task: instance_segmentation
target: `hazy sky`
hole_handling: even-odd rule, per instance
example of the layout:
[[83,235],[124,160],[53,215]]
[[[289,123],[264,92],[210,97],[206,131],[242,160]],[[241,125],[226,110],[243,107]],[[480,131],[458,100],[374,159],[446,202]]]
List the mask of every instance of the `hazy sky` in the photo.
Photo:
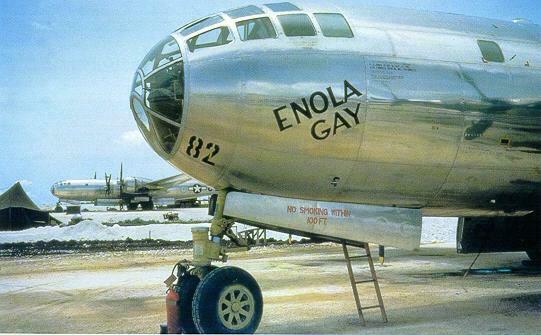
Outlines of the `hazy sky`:
[[[0,0],[0,191],[20,179],[25,188],[39,204],[57,201],[48,191],[52,183],[60,179],[92,177],[95,170],[100,177],[107,171],[117,176],[120,162],[124,162],[125,174],[154,178],[165,177],[178,172],[156,155],[140,136],[129,108],[128,97],[133,74],[138,64],[153,45],[169,33],[187,22],[210,13],[244,5],[254,2],[241,0],[201,1],[104,1],[24,1]],[[366,4],[377,4],[442,11],[509,20],[519,17],[526,18],[535,23],[541,23],[540,0],[483,0],[362,0]],[[351,0],[340,2],[346,4],[356,2]]]

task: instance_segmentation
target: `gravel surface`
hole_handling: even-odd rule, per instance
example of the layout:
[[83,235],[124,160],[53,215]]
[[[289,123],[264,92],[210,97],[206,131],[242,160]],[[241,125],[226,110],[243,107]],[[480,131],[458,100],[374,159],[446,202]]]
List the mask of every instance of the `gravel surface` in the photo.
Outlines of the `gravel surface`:
[[[476,266],[484,268],[503,267],[515,269],[510,273],[472,275],[463,280],[462,274],[472,261],[474,255],[458,255],[444,244],[425,245],[417,252],[388,250],[385,265],[376,265],[389,320],[388,324],[382,324],[377,310],[367,311],[368,328],[360,328],[340,246],[330,243],[316,245],[277,246],[256,248],[249,252],[231,254],[229,265],[242,267],[251,273],[258,281],[262,289],[265,303],[263,319],[258,331],[262,333],[352,333],[375,334],[538,334],[541,327],[541,300],[540,271],[525,271],[521,262],[526,256],[522,253],[481,255]],[[170,273],[174,263],[181,259],[191,258],[190,250],[159,250],[110,252],[39,256],[20,258],[0,258],[0,332],[75,333],[156,333],[160,322],[165,320],[165,288],[163,281]],[[371,286],[360,286],[362,303],[372,304],[375,297]],[[366,263],[357,263],[356,268],[360,275],[368,275]]]

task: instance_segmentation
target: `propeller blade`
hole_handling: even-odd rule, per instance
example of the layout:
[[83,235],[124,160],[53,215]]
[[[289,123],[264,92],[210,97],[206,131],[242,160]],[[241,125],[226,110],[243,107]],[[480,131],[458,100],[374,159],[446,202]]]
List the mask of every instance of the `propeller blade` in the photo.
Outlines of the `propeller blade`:
[[107,175],[107,173],[105,173],[106,190],[106,194],[109,195],[111,192],[111,183],[110,185],[111,177],[113,175]]
[[122,195],[123,191],[124,182],[123,177],[123,164],[121,161],[120,172],[120,192]]

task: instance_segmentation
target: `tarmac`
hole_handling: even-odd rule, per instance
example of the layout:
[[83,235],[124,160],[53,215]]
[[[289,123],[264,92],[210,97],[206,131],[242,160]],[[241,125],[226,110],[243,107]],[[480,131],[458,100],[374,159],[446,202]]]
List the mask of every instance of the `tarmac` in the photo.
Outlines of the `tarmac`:
[[[228,264],[241,267],[248,271],[258,280],[264,295],[264,313],[258,332],[263,333],[458,334],[538,334],[541,327],[541,269],[523,265],[524,253],[482,254],[470,275],[463,279],[464,270],[468,267],[476,255],[458,255],[450,244],[426,244],[416,252],[388,249],[384,265],[376,265],[389,322],[383,324],[378,309],[366,311],[367,327],[360,327],[341,247],[331,243],[287,246],[260,247],[247,252],[232,254]],[[181,259],[191,257],[189,250],[151,250],[54,255],[17,258],[0,258],[0,332],[43,333],[157,333],[160,325],[165,319],[165,286],[162,281],[170,274],[173,264]],[[366,285],[360,287],[361,302],[367,306],[376,302],[373,287]],[[367,264],[360,261],[354,265],[359,276],[369,275]]]

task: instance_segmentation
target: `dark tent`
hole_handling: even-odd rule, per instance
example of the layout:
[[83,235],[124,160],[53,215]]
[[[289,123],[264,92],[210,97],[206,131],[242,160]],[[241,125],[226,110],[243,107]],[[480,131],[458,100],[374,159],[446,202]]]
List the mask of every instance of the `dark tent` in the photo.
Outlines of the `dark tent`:
[[57,220],[51,217],[49,213],[40,209],[28,196],[18,181],[12,187],[2,194],[0,196],[0,230],[21,230],[33,227],[48,225],[53,221],[57,222]]

